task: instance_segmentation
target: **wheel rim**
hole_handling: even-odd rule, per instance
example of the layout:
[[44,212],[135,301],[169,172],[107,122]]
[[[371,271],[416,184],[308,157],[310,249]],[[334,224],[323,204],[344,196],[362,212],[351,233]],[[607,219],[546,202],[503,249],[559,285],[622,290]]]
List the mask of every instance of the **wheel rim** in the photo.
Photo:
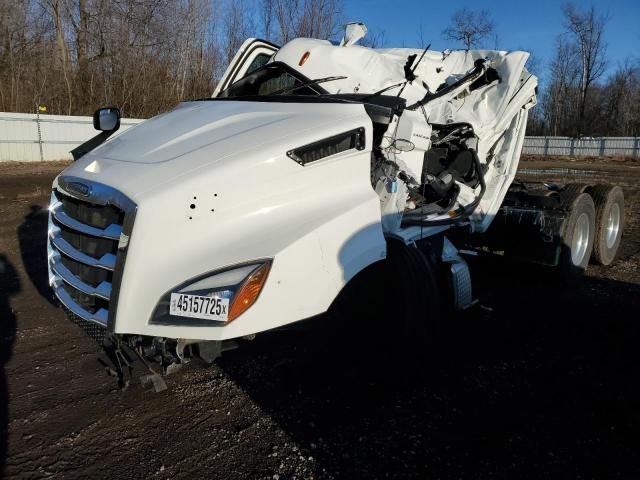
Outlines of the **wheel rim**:
[[620,208],[617,203],[613,203],[608,215],[607,219],[606,228],[606,244],[607,248],[611,249],[615,244],[617,240],[620,229]]
[[590,230],[589,219],[586,213],[582,213],[578,218],[575,225],[572,240],[571,250],[572,252],[572,263],[577,266],[582,264],[584,258],[588,247]]

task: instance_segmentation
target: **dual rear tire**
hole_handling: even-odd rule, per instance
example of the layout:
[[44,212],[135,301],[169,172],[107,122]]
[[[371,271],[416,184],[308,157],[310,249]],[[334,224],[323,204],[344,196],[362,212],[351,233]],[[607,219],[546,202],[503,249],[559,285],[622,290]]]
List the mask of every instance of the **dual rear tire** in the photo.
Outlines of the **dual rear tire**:
[[587,268],[593,248],[596,226],[596,209],[592,197],[587,193],[578,193],[564,200],[570,205],[569,216],[566,222],[563,234],[559,265],[561,275],[566,283],[573,283],[579,279]]
[[610,265],[616,257],[620,245],[624,223],[624,197],[622,189],[618,186],[614,186],[596,185],[590,192],[593,198],[595,204],[596,228],[592,258],[595,263],[602,265]]
[[579,278],[587,267],[590,260],[601,265],[610,265],[615,258],[620,245],[624,218],[624,196],[621,188],[617,186],[597,185],[591,188],[586,188],[580,185],[573,184],[568,186],[561,194],[562,200],[569,212],[562,237],[562,244],[559,265],[561,274],[566,283],[571,283]]

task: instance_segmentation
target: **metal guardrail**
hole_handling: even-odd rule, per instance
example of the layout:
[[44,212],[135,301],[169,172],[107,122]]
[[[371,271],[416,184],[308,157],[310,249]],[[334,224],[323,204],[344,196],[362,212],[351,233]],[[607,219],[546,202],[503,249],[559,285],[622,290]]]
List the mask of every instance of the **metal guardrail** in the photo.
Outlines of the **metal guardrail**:
[[[8,113],[0,112],[0,161],[12,160],[19,161],[37,161],[71,159],[70,150],[96,135],[91,117]],[[523,154],[551,156],[615,156],[640,157],[640,137],[615,137],[585,138],[529,136],[524,139]],[[138,119],[122,119],[121,126],[123,130],[142,121]]]
[[525,138],[523,149],[523,153],[528,154],[551,156],[615,156],[640,157],[640,137],[610,137],[588,138],[554,137],[529,136]]
[[[88,140],[97,134],[93,127],[93,118],[86,116],[68,116],[12,113],[0,112],[0,161],[35,161],[66,160],[73,159],[69,151]],[[122,119],[120,129],[124,130],[142,121],[138,119]]]

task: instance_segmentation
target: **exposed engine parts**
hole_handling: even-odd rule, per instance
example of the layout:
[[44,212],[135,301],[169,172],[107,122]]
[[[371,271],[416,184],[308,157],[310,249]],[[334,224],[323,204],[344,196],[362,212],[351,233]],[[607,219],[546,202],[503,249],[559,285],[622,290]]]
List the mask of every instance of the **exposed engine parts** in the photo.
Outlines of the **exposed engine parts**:
[[[478,142],[471,126],[467,124],[429,125],[424,116],[421,120],[424,126],[431,131],[429,142],[424,141],[425,135],[420,136],[423,145],[417,147],[411,140],[395,137],[384,137],[372,156],[372,184],[381,201],[384,230],[392,232],[404,223],[427,224],[431,222],[452,223],[466,217],[479,202],[484,192],[483,168],[478,159],[476,150]],[[399,119],[394,127],[397,131],[402,119]]]

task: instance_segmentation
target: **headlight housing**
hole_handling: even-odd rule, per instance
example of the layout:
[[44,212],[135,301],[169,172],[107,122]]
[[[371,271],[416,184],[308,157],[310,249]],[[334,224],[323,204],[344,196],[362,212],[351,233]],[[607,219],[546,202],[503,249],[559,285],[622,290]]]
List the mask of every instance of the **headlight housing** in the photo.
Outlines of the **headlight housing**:
[[[271,260],[265,260],[241,265],[210,273],[192,279],[172,289],[163,296],[156,307],[150,321],[151,324],[189,326],[208,326],[226,324],[236,319],[256,302],[266,282],[271,266]],[[216,319],[206,318],[206,313],[202,313],[202,307],[198,310],[199,302],[205,302],[209,305],[208,299],[214,299],[224,304],[227,311],[226,319]],[[175,301],[178,296],[181,301],[189,300],[189,311],[181,313],[175,309]],[[194,314],[193,304],[196,306]]]

